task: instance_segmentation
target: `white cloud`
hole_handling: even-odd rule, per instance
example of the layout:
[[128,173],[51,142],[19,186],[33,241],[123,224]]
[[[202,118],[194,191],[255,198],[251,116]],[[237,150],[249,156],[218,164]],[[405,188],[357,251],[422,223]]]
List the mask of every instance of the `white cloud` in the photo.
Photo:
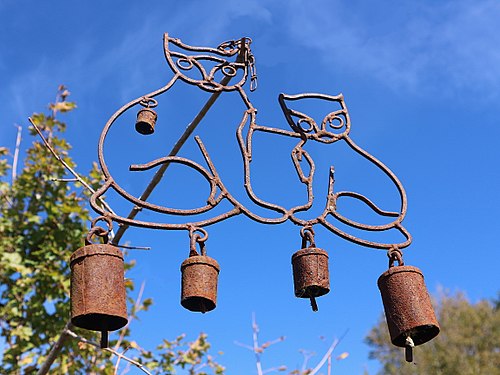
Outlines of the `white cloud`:
[[289,32],[301,43],[319,50],[325,62],[371,75],[385,82],[395,89],[445,91],[459,94],[461,90],[477,92],[483,95],[495,95],[500,81],[500,2],[493,0],[472,1],[462,0],[438,4],[416,5],[406,12],[402,6],[386,11],[385,24],[374,22],[368,9],[350,9],[335,2],[322,2],[320,6],[311,7],[309,3],[291,2]]

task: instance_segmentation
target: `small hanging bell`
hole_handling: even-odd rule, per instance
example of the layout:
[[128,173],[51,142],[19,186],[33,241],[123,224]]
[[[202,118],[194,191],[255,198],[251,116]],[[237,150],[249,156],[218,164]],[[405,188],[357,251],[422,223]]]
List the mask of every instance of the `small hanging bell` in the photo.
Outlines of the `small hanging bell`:
[[87,244],[73,253],[70,258],[71,278],[71,323],[78,327],[90,330],[104,332],[117,330],[127,325],[126,294],[124,280],[124,265],[122,252],[116,247],[106,244]]
[[407,348],[407,360],[412,360],[411,351],[413,347],[424,343],[432,339],[437,336],[440,330],[429,295],[425,286],[423,274],[418,268],[410,266],[405,266],[401,259],[399,250],[399,266],[393,266],[393,262],[390,262],[390,268],[381,275],[378,280],[378,286],[380,290],[382,298],[387,322],[392,343],[396,346]]
[[[190,256],[181,264],[181,305],[185,308],[191,311],[204,313],[212,310],[216,308],[218,276],[220,267],[216,260],[206,255],[204,241],[200,241],[200,235],[196,234],[191,237],[191,247]],[[196,252],[194,244],[197,240],[200,244],[202,256]]]
[[[303,228],[301,235],[303,236],[302,249],[293,254],[292,259],[292,264],[295,296],[299,298],[310,298],[313,311],[318,310],[315,298],[329,293],[330,289],[329,283],[328,254],[325,250],[315,247],[312,228]],[[307,239],[310,243],[310,247],[306,247]]]
[[145,98],[139,103],[146,107],[141,109],[137,112],[137,118],[135,126],[136,131],[141,134],[145,135],[149,135],[154,133],[155,124],[157,119],[157,115],[155,111],[150,107],[154,107],[157,105],[157,101],[151,98]]

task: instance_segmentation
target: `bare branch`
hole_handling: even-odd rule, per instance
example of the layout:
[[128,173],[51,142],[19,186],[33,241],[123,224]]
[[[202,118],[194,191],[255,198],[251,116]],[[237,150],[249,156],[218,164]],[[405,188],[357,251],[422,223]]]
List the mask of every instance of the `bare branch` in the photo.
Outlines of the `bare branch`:
[[271,368],[270,368],[263,371],[263,374],[266,374],[271,372],[275,372],[286,371],[287,367],[285,366],[279,366]]
[[68,329],[67,334],[72,337],[75,338],[81,342],[91,345],[103,351],[106,351],[134,365],[144,372],[145,373],[150,375],[154,375],[152,373],[148,371],[144,365],[132,359],[127,357],[121,353],[118,352],[113,349],[109,348],[100,348],[100,344],[86,339],[86,338],[80,336],[74,332]]
[[142,283],[131,314],[129,315],[127,324],[121,329],[120,335],[118,340],[114,348],[115,352],[119,348],[124,338],[126,333],[126,329],[129,327],[135,316],[135,314],[138,310],[140,306],[141,301],[145,286],[145,281],[142,282]]
[[256,361],[257,375],[263,375],[262,366],[260,356],[260,354],[262,351],[258,344],[258,335],[259,329],[257,323],[256,325],[255,313],[253,313],[252,316],[253,341],[253,350],[255,355]]
[[238,346],[242,347],[251,351],[254,351],[254,348],[248,345],[240,343],[240,342],[235,341],[234,344]]
[[51,178],[50,181],[67,182],[79,182],[79,180],[75,178],[69,179],[71,178],[66,179],[60,178]]
[[[83,186],[93,194],[96,192],[76,171],[72,168],[57,154],[48,141],[44,136],[42,132],[39,128],[30,117],[28,119],[35,129],[41,138],[47,148],[52,154],[56,160],[60,162]],[[99,196],[99,200],[104,207],[111,213],[115,214],[111,207]]]
[[151,250],[151,247],[137,246],[119,245],[112,243],[108,244],[119,248],[129,249],[138,250]]
[[21,126],[16,124],[17,129],[17,133],[15,149],[13,160],[12,171],[12,183],[17,177],[17,167],[19,155],[21,140],[21,136],[22,128]]
[[[114,375],[117,375],[118,373],[119,366],[121,359],[121,357],[118,357],[117,361],[115,366]],[[126,353],[130,347],[128,347],[123,350],[122,355]]]
[[349,330],[345,330],[347,331],[339,338],[341,339],[335,339],[323,357],[318,364],[309,374],[310,375],[315,375],[323,366],[327,360],[331,357],[332,353],[337,346],[345,336]]
[[309,361],[315,354],[315,353],[304,350],[300,350],[304,358],[301,370],[301,373],[303,373],[306,371],[307,365]]
[[65,326],[61,333],[59,338],[56,342],[52,347],[45,362],[35,375],[46,375],[48,372],[51,366],[57,357],[57,356],[62,348],[63,344],[65,340],[68,336],[68,330],[72,325],[70,321],[68,321]]

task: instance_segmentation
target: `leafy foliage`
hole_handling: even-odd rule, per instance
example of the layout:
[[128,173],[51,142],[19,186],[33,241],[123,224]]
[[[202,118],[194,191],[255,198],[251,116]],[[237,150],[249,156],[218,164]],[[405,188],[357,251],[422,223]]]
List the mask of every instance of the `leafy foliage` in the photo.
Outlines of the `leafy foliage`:
[[[27,149],[23,168],[14,181],[9,176],[8,149],[0,146],[0,336],[6,341],[0,368],[0,374],[34,374],[45,361],[52,345],[57,339],[68,321],[70,313],[69,294],[69,258],[72,252],[82,246],[90,217],[86,204],[86,193],[78,189],[82,187],[62,180],[68,171],[51,156],[51,152],[38,139]],[[179,348],[184,344],[180,338],[171,342],[166,341],[158,347],[159,353],[147,352],[141,349],[145,364],[174,374],[174,367],[190,368],[190,374],[205,374],[197,370],[203,366],[213,369],[216,374],[222,374],[224,369],[207,356],[209,345],[204,334],[183,350]],[[74,339],[67,339],[51,369],[51,373],[64,374],[115,374],[114,365],[105,354],[94,347]],[[37,113],[31,117],[56,151],[70,167],[74,168],[75,164],[68,154],[71,147],[61,135],[66,130],[66,124],[57,117],[59,113],[69,112],[76,108],[76,104],[67,100],[70,93],[64,86],[60,86],[54,103],[49,104],[49,114]],[[95,188],[100,182],[101,174],[95,164],[85,181]],[[131,316],[135,317],[138,312],[147,310],[153,300],[147,299],[139,304],[131,302]],[[120,343],[126,347],[133,347],[133,343],[127,340],[131,329],[125,328],[120,336]],[[72,328],[77,334],[96,342],[95,335]],[[131,291],[134,287],[133,281],[127,280],[126,287]],[[126,264],[126,269],[133,267],[133,262]],[[30,129],[31,136],[36,134],[35,129]],[[110,342],[110,346],[117,344],[116,340]]]
[[491,375],[500,374],[500,305],[498,300],[494,303],[484,300],[472,305],[462,293],[450,296],[446,295],[441,296],[437,304],[436,311],[441,330],[440,334],[434,339],[427,343],[415,348],[415,363],[405,363],[403,349],[395,347],[391,344],[385,321],[383,316],[377,326],[373,328],[365,340],[371,348],[370,358],[377,359],[382,363],[383,367],[379,374],[397,374],[406,375],[415,374],[464,375],[487,374]]

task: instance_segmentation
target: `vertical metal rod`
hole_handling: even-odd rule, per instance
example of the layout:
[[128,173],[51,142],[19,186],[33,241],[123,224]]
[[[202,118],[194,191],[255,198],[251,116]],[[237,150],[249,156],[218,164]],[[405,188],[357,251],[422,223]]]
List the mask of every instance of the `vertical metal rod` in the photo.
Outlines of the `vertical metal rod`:
[[100,348],[103,349],[108,348],[109,344],[108,333],[107,331],[102,331],[101,333]]

